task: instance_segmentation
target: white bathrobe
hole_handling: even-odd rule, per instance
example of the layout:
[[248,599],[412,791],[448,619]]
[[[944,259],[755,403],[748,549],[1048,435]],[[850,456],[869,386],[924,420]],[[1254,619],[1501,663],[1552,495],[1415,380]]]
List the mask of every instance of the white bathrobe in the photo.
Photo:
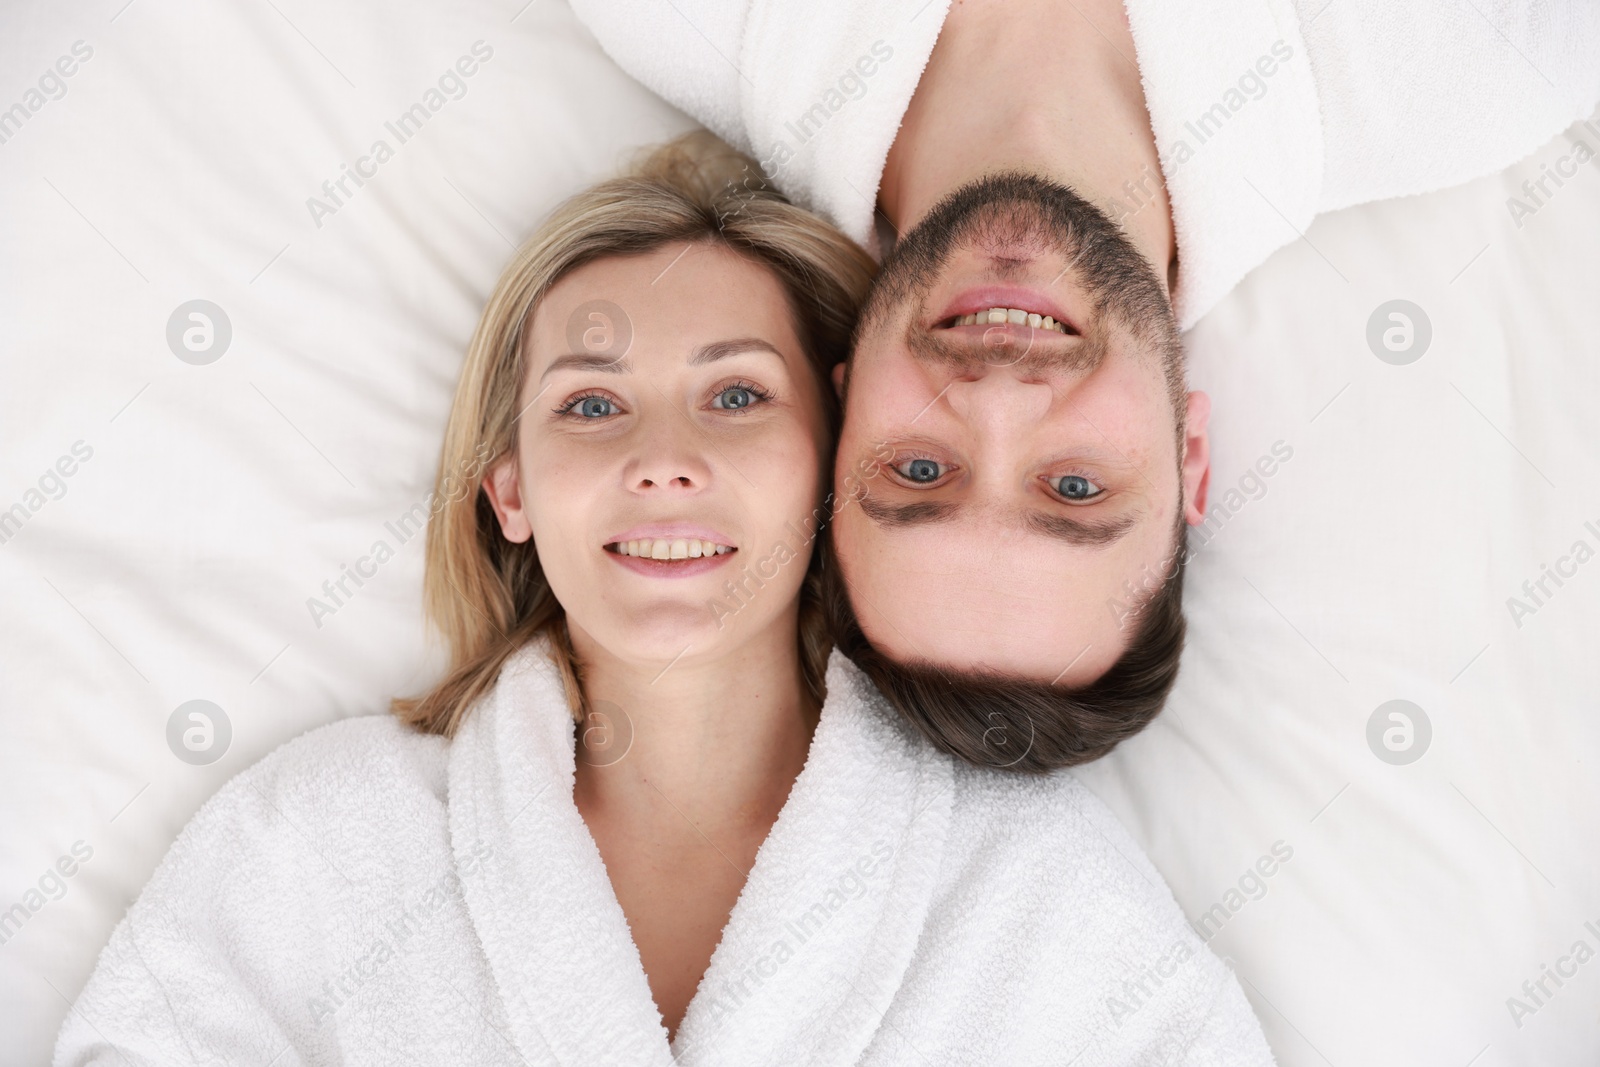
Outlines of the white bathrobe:
[[538,643],[519,651],[452,741],[416,734],[387,716],[349,719],[297,738],[228,783],[187,826],[115,933],[60,1033],[54,1064],[356,1064],[693,1065],[1162,1064],[1269,1065],[1273,1059],[1235,977],[1192,931],[1157,872],[1103,806],[1069,772],[1037,777],[972,769],[938,752],[889,710],[856,667],[836,652],[827,672],[829,692],[806,764],[753,867],[687,1015],[670,1046],[622,911],[574,799],[575,733],[555,670]]
[[[1180,270],[1173,301],[1180,324],[1186,329],[1276,249],[1299,239],[1316,214],[1363,202],[1431,191],[1505,169],[1593,110],[1600,95],[1600,6],[1592,0],[1535,0],[1507,5],[1467,0],[1126,0],[1126,10],[1177,237]],[[575,11],[622,69],[756,159],[793,200],[830,218],[854,239],[875,250],[874,207],[886,157],[941,29],[950,0],[571,0]],[[1115,217],[1148,201],[1136,191],[1103,206]],[[1332,249],[1326,251],[1329,285],[1349,284]],[[1027,69],[1015,67],[1018,90],[1028,91]]]

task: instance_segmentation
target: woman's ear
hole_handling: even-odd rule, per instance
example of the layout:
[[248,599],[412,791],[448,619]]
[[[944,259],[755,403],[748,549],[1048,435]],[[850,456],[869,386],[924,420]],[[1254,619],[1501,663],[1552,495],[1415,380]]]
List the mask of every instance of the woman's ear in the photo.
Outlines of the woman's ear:
[[846,365],[843,361],[833,366],[830,376],[833,387],[837,398],[842,402],[844,398],[844,382],[846,370]]
[[1208,395],[1198,390],[1187,394],[1184,452],[1182,468],[1183,486],[1183,497],[1186,503],[1185,518],[1190,525],[1199,525],[1204,522],[1210,465],[1208,427],[1210,404]]
[[483,479],[482,486],[500,523],[503,534],[508,541],[519,543],[528,541],[531,536],[531,522],[524,510],[520,489],[518,466],[514,455],[507,455],[490,469]]

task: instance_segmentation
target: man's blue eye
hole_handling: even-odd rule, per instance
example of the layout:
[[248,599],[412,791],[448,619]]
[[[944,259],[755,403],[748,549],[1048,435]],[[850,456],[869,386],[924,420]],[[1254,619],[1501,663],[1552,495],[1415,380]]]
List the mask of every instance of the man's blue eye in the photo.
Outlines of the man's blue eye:
[[582,400],[578,406],[580,416],[586,418],[601,418],[613,413],[612,404],[608,399],[601,397],[590,397]]
[[744,387],[735,386],[726,389],[719,393],[714,406],[724,409],[744,409],[753,404],[756,398],[753,391]]
[[1104,490],[1088,479],[1078,475],[1068,475],[1060,478],[1056,484],[1057,492],[1064,498],[1074,501],[1081,501],[1091,499]]
[[902,475],[910,481],[921,483],[930,483],[937,480],[942,474],[941,465],[935,461],[924,459],[913,459],[901,469]]

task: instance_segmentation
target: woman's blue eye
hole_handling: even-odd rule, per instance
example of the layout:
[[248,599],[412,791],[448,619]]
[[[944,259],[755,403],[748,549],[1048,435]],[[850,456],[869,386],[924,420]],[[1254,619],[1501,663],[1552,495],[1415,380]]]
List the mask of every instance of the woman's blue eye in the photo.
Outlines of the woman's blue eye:
[[1055,487],[1057,491],[1063,498],[1073,501],[1080,501],[1087,500],[1099,495],[1104,490],[1088,479],[1078,475],[1067,475],[1060,478],[1056,483]]
[[936,481],[943,474],[942,465],[934,461],[925,459],[915,459],[896,469],[909,481],[926,484]]
[[578,414],[584,418],[601,418],[613,413],[613,407],[611,401],[602,397],[588,397],[580,401],[578,405]]
[[756,394],[750,389],[739,385],[722,390],[717,396],[714,402],[715,407],[735,410],[747,408],[755,402]]

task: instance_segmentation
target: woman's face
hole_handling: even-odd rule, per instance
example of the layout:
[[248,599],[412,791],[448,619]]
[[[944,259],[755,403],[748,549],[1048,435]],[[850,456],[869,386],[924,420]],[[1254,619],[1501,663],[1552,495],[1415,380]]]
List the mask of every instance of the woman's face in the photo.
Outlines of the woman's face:
[[822,475],[831,452],[821,385],[797,337],[784,289],[770,270],[718,245],[678,243],[644,255],[602,259],[575,270],[551,288],[532,316],[526,338],[528,371],[519,396],[516,452],[492,469],[485,483],[508,540],[532,540],[580,651],[590,641],[622,661],[646,663],[725,652],[772,625],[792,627],[823,497]]

